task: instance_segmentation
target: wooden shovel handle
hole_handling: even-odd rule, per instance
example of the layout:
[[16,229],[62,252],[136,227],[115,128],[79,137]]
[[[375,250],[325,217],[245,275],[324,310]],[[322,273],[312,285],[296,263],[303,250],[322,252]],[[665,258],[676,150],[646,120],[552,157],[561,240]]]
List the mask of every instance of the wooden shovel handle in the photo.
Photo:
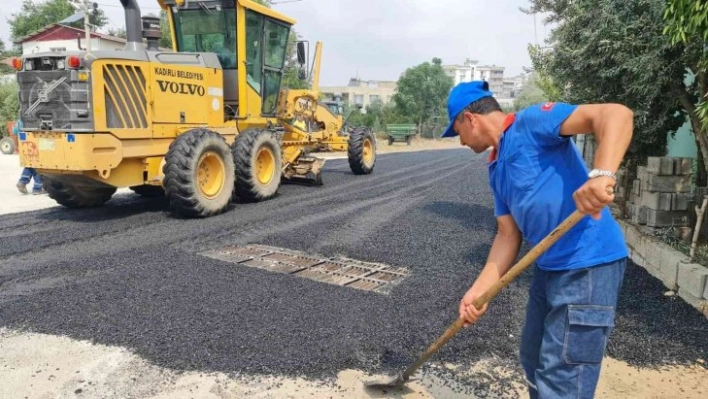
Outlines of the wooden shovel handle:
[[488,289],[473,302],[474,307],[479,309],[487,303],[493,298],[505,287],[522,273],[543,253],[578,222],[585,215],[576,209],[575,211],[524,256],[493,285]]
[[[505,287],[518,276],[544,252],[577,223],[585,215],[576,209],[575,211],[524,256],[498,281],[473,302],[474,306],[479,309],[493,298]],[[465,323],[464,319],[458,318],[406,371],[401,376],[402,381],[407,381],[414,371],[419,367],[431,356],[457,333],[462,329]]]

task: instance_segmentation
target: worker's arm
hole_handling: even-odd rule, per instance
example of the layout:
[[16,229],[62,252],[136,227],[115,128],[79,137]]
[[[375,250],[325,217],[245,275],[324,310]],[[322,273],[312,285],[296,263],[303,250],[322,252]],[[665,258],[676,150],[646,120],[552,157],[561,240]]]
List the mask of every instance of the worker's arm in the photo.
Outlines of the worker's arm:
[[499,280],[513,265],[514,261],[518,255],[522,239],[520,231],[510,214],[497,218],[498,224],[498,230],[494,240],[486,263],[482,271],[472,286],[467,292],[462,299],[459,307],[460,317],[467,321],[466,326],[477,321],[487,309],[487,304],[480,309],[476,309],[473,305],[474,300],[485,292],[490,287]]
[[[633,112],[625,106],[618,104],[589,104],[578,106],[574,112],[565,120],[560,129],[560,134],[564,136],[579,134],[593,133],[598,143],[596,154],[594,159],[593,168],[610,171],[616,173],[624,157],[632,138],[633,132]],[[608,187],[615,188],[616,182],[612,177],[601,176],[589,180],[574,193],[575,204],[581,212],[592,215],[594,219],[599,219],[601,210],[615,199],[612,191],[608,191]]]

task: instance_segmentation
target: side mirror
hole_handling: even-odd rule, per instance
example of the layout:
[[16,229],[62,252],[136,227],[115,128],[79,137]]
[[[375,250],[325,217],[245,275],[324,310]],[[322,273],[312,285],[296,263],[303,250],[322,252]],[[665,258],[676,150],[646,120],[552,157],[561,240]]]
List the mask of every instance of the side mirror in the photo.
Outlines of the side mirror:
[[304,42],[297,42],[297,51],[298,63],[301,65],[305,64],[306,61],[305,44]]

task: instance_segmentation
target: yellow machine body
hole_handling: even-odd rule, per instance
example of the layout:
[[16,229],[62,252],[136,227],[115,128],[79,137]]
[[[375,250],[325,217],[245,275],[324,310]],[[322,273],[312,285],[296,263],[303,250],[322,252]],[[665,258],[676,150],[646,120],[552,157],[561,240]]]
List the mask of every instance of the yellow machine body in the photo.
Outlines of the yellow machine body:
[[[101,201],[83,197],[76,187],[102,191],[105,200],[115,188],[144,186],[163,187],[167,178],[165,170],[171,148],[184,153],[171,159],[193,175],[193,184],[202,187],[203,201],[211,201],[208,185],[221,184],[225,191],[240,181],[230,183],[223,179],[237,172],[265,176],[275,169],[286,178],[309,176],[318,180],[323,161],[308,156],[309,151],[327,149],[348,150],[348,138],[341,135],[342,119],[317,102],[322,43],[317,42],[310,90],[291,90],[281,87],[287,41],[294,20],[250,0],[209,0],[194,2],[179,0],[157,0],[167,14],[173,45],[172,51],[162,51],[156,47],[160,24],[145,18],[137,28],[140,12],[136,0],[120,0],[126,11],[128,42],[124,51],[87,51],[72,53],[49,53],[25,56],[18,78],[23,129],[19,141],[20,163],[61,184],[55,188],[67,203],[96,203]],[[175,144],[187,132],[198,140],[216,134],[233,148],[234,161],[209,161],[226,155],[220,143],[210,145],[220,147],[196,161],[181,161],[189,151],[189,144]],[[251,142],[259,133],[252,130],[267,130],[272,137],[265,140],[267,151],[250,156],[237,148],[237,136],[251,130]],[[304,131],[294,125],[296,118],[306,118],[311,128]],[[265,186],[270,181],[267,177],[250,178],[240,180],[259,180]],[[248,171],[231,165],[248,161]],[[370,173],[374,161],[363,169]],[[141,41],[148,38],[147,50]]]

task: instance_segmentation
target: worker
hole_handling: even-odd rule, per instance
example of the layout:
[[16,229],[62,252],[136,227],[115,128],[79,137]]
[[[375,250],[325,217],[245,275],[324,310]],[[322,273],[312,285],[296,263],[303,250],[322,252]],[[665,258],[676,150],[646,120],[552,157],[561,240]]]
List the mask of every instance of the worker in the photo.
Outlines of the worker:
[[293,126],[304,132],[308,132],[307,127],[304,117],[301,113],[297,113],[296,116],[294,123],[293,121]]
[[[24,167],[19,180],[16,185],[17,189],[23,194],[28,194],[27,186],[30,182],[30,180],[34,180],[32,192],[33,195],[40,195],[47,194],[43,187],[43,183],[41,175],[33,168]],[[22,120],[17,120],[13,127],[13,133],[17,138],[22,129]]]
[[[472,302],[508,272],[517,257],[523,238],[534,246],[577,209],[585,215],[579,222],[538,258],[534,266],[519,354],[531,398],[590,398],[594,395],[609,336],[613,329],[617,299],[622,284],[628,253],[622,231],[607,206],[614,200],[615,175],[630,143],[633,132],[633,113],[627,107],[617,104],[573,104],[548,102],[531,106],[516,113],[504,113],[483,80],[455,85],[448,98],[449,125],[441,137],[459,136],[461,144],[479,154],[491,148],[487,165],[498,229],[484,267],[460,302],[459,314],[467,326],[478,321],[488,307],[475,308]],[[594,132],[598,145],[591,172],[575,147],[571,135]]]

